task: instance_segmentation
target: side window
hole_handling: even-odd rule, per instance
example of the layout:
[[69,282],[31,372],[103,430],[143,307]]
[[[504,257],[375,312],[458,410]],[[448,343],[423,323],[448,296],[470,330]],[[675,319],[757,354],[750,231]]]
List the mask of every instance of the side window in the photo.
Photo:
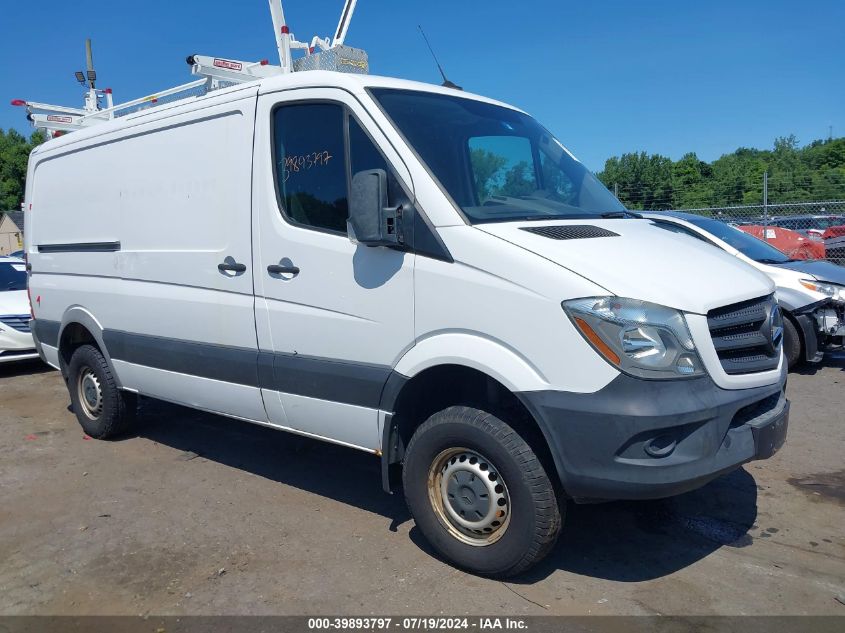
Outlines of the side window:
[[350,115],[348,128],[349,132],[349,145],[351,169],[351,175],[363,170],[382,169],[387,173],[389,204],[394,205],[399,204],[404,197],[404,193],[393,171],[389,166],[384,156],[354,118]]
[[388,164],[381,153],[354,118],[350,116],[349,121],[349,137],[351,172],[353,175],[360,171],[374,169],[382,169],[389,172]]
[[274,156],[277,186],[284,212],[291,221],[318,229],[345,232],[348,214],[347,197],[347,173],[344,143],[344,110],[342,105],[315,103],[281,106],[274,113]]

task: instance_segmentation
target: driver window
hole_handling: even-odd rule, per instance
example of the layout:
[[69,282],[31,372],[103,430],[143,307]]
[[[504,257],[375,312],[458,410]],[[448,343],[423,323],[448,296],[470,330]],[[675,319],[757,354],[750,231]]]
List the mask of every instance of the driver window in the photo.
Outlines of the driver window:
[[375,169],[381,169],[386,172],[388,185],[388,202],[391,207],[401,204],[407,197],[404,193],[395,173],[391,168],[384,156],[354,117],[350,115],[348,119],[349,150],[351,169],[351,176],[360,171]]
[[345,233],[348,213],[347,202],[347,181],[344,139],[344,110],[341,105],[328,103],[305,103],[281,106],[274,112],[274,130],[276,178],[284,214],[294,223],[314,229]]
[[519,136],[483,136],[470,138],[468,142],[470,158],[478,204],[483,206],[492,196],[505,197],[521,197],[533,195],[538,188],[531,143],[528,138]]
[[[293,223],[312,229],[345,234],[348,215],[348,189],[351,176],[361,170],[384,169],[388,177],[388,200],[391,205],[404,204],[407,197],[389,163],[355,118],[339,103],[314,102],[283,105],[274,111],[274,148],[276,179],[282,213]],[[348,153],[346,149],[347,134],[348,128]]]

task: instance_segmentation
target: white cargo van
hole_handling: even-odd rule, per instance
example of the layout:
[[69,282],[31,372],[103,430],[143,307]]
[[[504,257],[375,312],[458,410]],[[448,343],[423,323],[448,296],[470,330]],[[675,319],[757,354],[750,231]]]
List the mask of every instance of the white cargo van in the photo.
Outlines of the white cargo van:
[[26,191],[26,244],[37,346],[44,360],[62,370],[78,420],[91,437],[109,438],[130,426],[139,394],[360,449],[380,457],[385,489],[401,483],[416,524],[436,549],[460,567],[499,577],[523,571],[550,551],[561,527],[566,500],[641,499],[680,494],[746,462],[771,456],[784,442],[788,419],[780,317],[771,280],[746,264],[693,238],[668,232],[630,213],[543,126],[518,109],[458,90],[373,76],[314,71],[272,77],[142,111],[49,141],[32,152]]

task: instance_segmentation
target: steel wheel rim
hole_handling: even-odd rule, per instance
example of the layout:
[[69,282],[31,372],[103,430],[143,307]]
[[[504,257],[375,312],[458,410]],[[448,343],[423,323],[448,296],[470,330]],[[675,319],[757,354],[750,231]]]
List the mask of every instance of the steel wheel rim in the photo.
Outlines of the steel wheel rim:
[[83,367],[79,373],[77,382],[78,398],[82,409],[85,415],[91,420],[95,420],[99,417],[103,410],[103,396],[101,384],[98,378],[91,368],[87,367]]
[[476,451],[461,447],[455,447],[443,451],[434,459],[430,468],[427,483],[429,500],[439,521],[457,540],[475,546],[488,546],[499,540],[505,533],[509,525],[511,510],[511,503],[506,485],[499,471],[491,461]]

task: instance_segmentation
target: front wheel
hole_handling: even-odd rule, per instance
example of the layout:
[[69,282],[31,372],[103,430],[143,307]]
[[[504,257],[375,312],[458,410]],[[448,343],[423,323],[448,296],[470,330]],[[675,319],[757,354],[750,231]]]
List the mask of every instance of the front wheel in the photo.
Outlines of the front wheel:
[[793,323],[790,318],[784,317],[783,322],[784,333],[783,342],[783,349],[788,368],[788,370],[792,370],[800,364],[803,354],[802,344],[800,336],[796,327]]
[[405,496],[411,513],[421,532],[437,551],[456,565],[478,574],[505,577],[523,572],[544,557],[554,546],[560,530],[562,519],[553,485],[535,453],[515,430],[492,414],[468,407],[451,407],[433,415],[416,430],[407,448],[403,472]]

